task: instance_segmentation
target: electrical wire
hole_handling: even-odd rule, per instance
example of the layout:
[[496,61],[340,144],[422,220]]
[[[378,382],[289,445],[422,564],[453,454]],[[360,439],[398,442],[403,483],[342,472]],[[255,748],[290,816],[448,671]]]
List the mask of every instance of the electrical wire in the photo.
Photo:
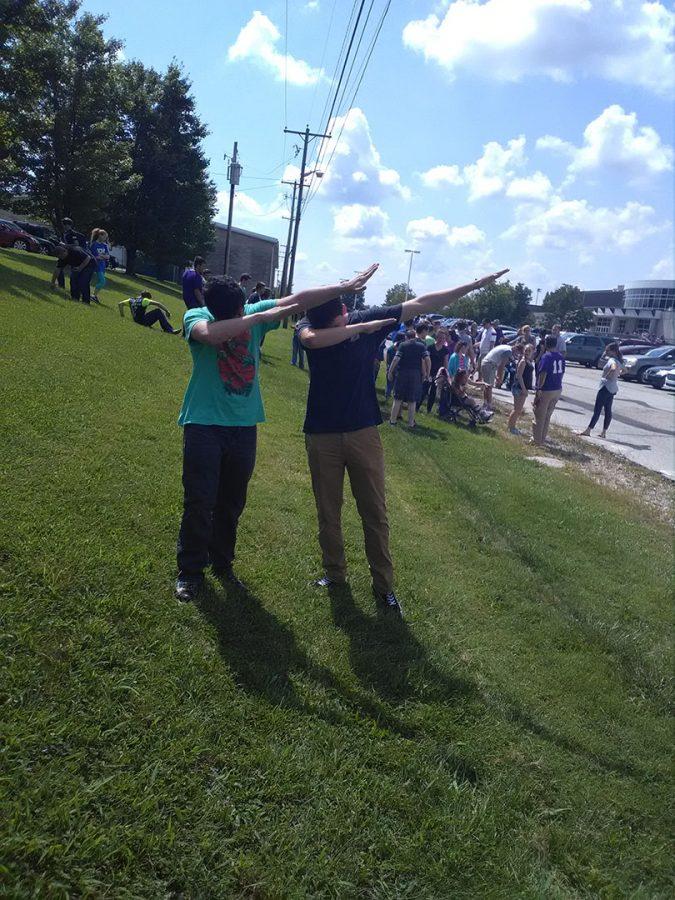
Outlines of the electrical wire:
[[[380,34],[391,5],[391,0],[387,0],[386,4],[384,8],[361,67],[357,73],[358,77],[355,88],[348,106],[348,110],[352,108],[361,86]],[[338,145],[345,127],[348,111],[344,116],[341,128],[336,138],[332,139],[333,145],[331,153],[327,163],[323,166],[324,172],[330,167]],[[308,192],[307,196],[303,202],[303,212],[307,205],[319,190],[320,184],[318,181],[316,187]],[[317,167],[321,165],[320,157],[316,163]]]
[[[321,59],[319,66],[319,72],[322,72],[325,60],[328,44],[332,29],[337,0],[333,0],[328,28],[323,47]],[[312,96],[309,114],[306,121],[311,121],[312,114],[315,102],[319,84],[321,79],[317,78]]]

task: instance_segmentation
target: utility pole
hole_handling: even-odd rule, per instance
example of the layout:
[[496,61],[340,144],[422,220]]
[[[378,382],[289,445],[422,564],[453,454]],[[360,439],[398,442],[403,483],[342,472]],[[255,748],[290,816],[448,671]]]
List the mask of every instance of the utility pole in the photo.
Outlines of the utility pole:
[[228,216],[224,257],[224,267],[223,274],[227,276],[229,265],[230,241],[232,224],[235,189],[239,184],[242,170],[242,166],[238,162],[238,144],[235,140],[231,161],[228,167],[228,179],[230,183],[230,192]]
[[287,286],[289,263],[291,248],[292,231],[294,222],[296,194],[298,186],[298,181],[289,182],[287,181],[282,181],[282,184],[286,184],[293,187],[292,200],[289,221],[289,226],[281,280],[280,293],[280,297],[287,296]]
[[410,254],[410,260],[408,276],[406,288],[406,300],[408,300],[410,296],[410,283],[412,267],[413,259],[414,254],[418,254],[422,251],[411,249],[407,249],[403,252]]
[[307,153],[310,138],[322,138],[330,139],[332,134],[322,134],[310,133],[308,124],[304,132],[291,130],[284,128],[285,133],[298,135],[303,138],[303,153],[302,160],[295,220],[295,226],[292,243],[288,280],[284,297],[292,292],[296,255],[302,210],[302,203],[304,186],[304,181],[306,174]]

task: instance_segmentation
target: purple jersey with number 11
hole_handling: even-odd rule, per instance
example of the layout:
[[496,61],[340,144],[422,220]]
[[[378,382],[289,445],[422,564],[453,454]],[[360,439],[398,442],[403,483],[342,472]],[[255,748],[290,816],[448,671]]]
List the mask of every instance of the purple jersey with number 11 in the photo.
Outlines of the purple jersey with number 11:
[[563,375],[565,371],[565,360],[563,356],[556,351],[548,351],[542,356],[539,366],[539,375],[546,373],[546,377],[541,389],[545,391],[556,391],[562,388]]

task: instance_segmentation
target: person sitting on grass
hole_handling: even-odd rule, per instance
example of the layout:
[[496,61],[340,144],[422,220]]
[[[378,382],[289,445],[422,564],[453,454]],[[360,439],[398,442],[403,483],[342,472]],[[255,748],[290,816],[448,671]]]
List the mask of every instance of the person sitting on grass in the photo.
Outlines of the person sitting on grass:
[[[490,421],[494,414],[491,410],[481,407],[478,401],[468,395],[467,389],[468,379],[468,372],[459,370],[452,380],[451,388],[452,402],[457,406],[464,409],[471,410],[483,424]],[[472,386],[481,387],[485,387],[485,383],[481,382],[472,382]]]
[[[181,333],[181,329],[174,329],[168,321],[171,315],[168,309],[161,303],[152,300],[152,294],[148,291],[144,291],[137,297],[118,302],[120,316],[124,317],[124,307],[128,305],[133,319],[137,324],[150,327],[159,321],[162,330],[168,333],[177,334]],[[156,307],[150,310],[150,306]]]
[[403,403],[407,403],[408,419],[408,426],[412,428],[416,427],[416,411],[422,397],[424,383],[430,376],[430,357],[424,338],[427,326],[422,324],[414,331],[407,333],[407,339],[399,345],[387,377],[394,381],[394,399],[391,410],[390,425],[396,425]]
[[233,571],[238,524],[246,503],[248,485],[255,466],[258,423],[265,420],[259,381],[261,342],[267,331],[277,327],[281,319],[333,300],[346,291],[360,291],[379,266],[373,265],[344,284],[305,290],[283,298],[246,305],[242,287],[229,277],[213,278],[205,288],[205,306],[188,310],[184,317],[184,332],[190,348],[193,368],[179,417],[179,424],[184,427],[183,452],[183,512],[177,544],[178,577],[175,588],[176,599],[185,602],[195,600],[202,586],[205,568],[210,565],[215,576],[230,587],[243,588]]
[[401,616],[401,607],[394,591],[394,570],[389,548],[389,527],[387,514],[383,449],[378,430],[382,418],[372,374],[372,362],[374,351],[396,322],[411,320],[444,307],[474,290],[493,283],[508,269],[458,288],[430,293],[397,305],[372,307],[348,313],[346,306],[338,299],[312,310],[296,327],[307,352],[310,380],[304,429],[311,478],[317,509],[324,575],[314,583],[322,589],[345,583],[347,571],[341,522],[345,470],[348,475],[363,528],[366,552],[376,601],[386,612]]

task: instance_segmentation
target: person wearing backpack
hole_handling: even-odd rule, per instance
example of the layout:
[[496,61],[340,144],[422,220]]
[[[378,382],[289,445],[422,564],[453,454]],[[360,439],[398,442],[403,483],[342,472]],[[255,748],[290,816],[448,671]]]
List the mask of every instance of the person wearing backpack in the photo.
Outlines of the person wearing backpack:
[[[165,306],[157,301],[153,301],[150,291],[144,291],[137,297],[118,302],[119,315],[124,317],[124,306],[129,305],[133,320],[138,324],[151,328],[158,321],[163,331],[174,334],[180,334],[182,330],[173,328],[168,321],[171,314]],[[149,309],[151,305],[155,309]]]

